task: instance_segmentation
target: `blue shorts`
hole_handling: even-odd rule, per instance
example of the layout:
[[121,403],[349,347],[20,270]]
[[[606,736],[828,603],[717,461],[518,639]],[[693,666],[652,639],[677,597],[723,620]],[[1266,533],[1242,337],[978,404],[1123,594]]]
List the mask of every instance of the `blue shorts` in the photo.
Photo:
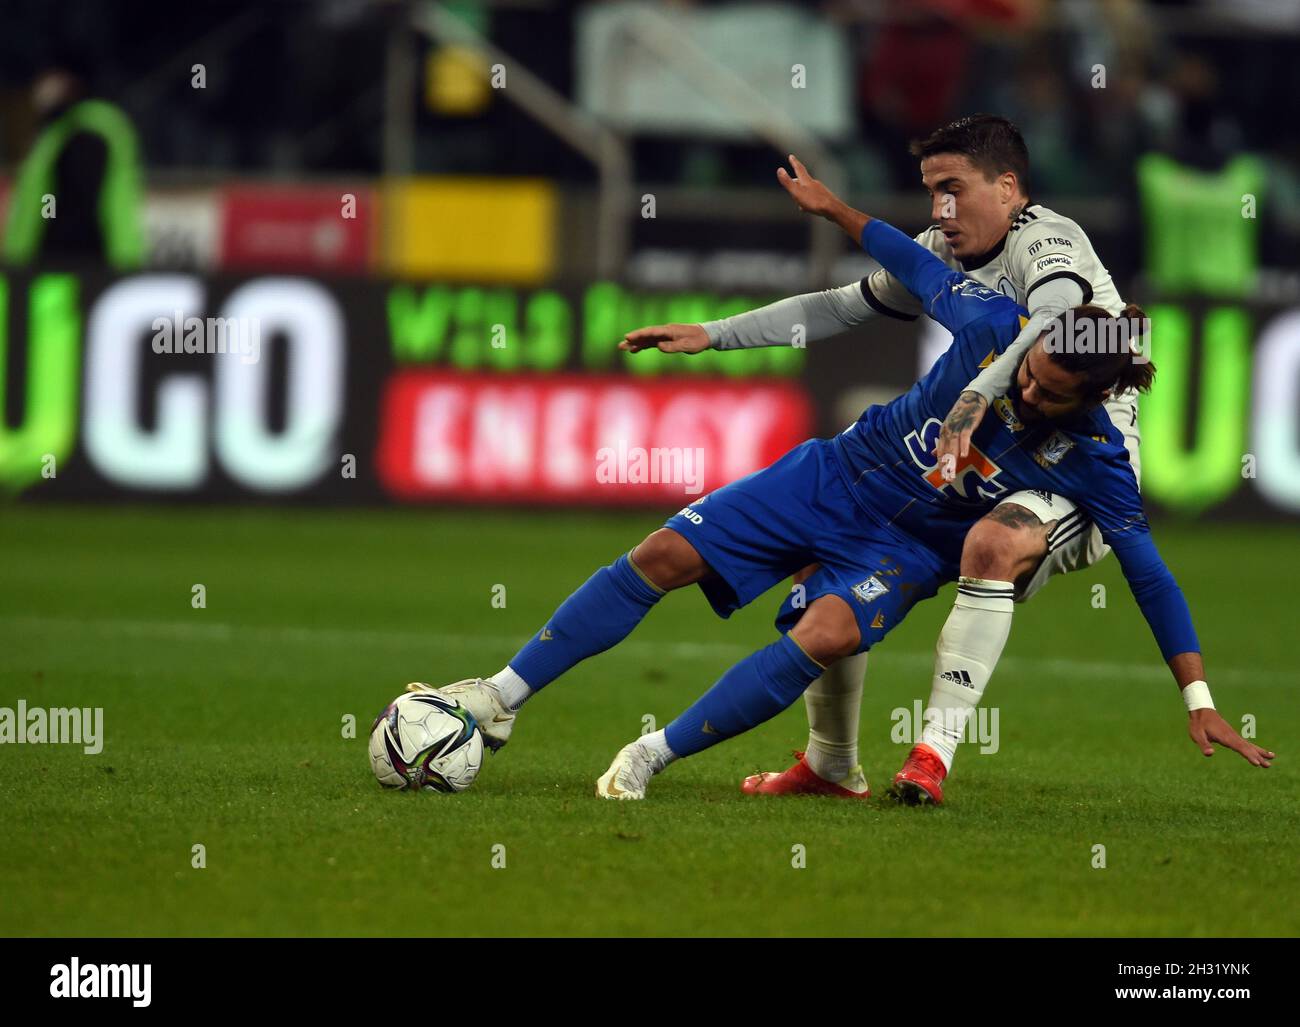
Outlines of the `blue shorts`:
[[775,622],[781,632],[790,631],[808,605],[823,595],[839,595],[854,610],[862,636],[859,651],[867,650],[905,617],[914,603],[933,596],[952,575],[942,558],[899,531],[875,519],[858,504],[848,487],[829,440],[814,439],[801,444],[772,465],[706,495],[667,520],[665,525],[683,536],[718,575],[699,584],[716,613],[725,618],[810,563],[821,567],[785,598]]

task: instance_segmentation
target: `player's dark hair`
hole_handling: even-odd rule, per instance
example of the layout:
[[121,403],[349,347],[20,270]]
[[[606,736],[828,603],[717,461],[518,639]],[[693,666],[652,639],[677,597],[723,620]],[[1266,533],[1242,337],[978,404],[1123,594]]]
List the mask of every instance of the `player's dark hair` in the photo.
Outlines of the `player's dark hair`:
[[1028,149],[1018,128],[1009,120],[999,116],[982,113],[959,119],[936,130],[924,139],[913,141],[909,148],[912,155],[920,159],[940,154],[956,154],[964,156],[991,181],[1007,171],[1015,173],[1022,193],[1028,196],[1029,166]]
[[1149,329],[1149,320],[1138,306],[1129,303],[1116,318],[1099,306],[1088,304],[1072,308],[1049,324],[1043,334],[1045,349],[1054,363],[1066,370],[1084,375],[1084,386],[1089,400],[1098,401],[1106,390],[1119,393],[1134,389],[1147,393],[1152,385],[1156,369],[1146,356],[1148,347],[1142,342]]

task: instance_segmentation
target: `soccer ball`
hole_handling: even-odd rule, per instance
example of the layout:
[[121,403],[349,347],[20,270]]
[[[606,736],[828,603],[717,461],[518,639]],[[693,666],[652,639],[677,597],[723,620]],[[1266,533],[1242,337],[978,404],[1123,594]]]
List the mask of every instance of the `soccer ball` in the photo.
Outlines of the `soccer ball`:
[[381,713],[372,726],[369,745],[371,767],[380,784],[387,788],[457,792],[465,790],[472,784],[481,766],[483,754],[483,739],[474,717],[455,700],[435,692],[408,692],[398,697]]

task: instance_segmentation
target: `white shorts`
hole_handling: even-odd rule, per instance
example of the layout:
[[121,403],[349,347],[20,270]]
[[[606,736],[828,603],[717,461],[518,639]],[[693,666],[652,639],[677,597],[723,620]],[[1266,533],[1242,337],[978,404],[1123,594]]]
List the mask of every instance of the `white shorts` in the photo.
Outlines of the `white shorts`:
[[[1052,576],[1088,567],[1102,559],[1110,550],[1090,517],[1071,500],[1058,494],[1035,491],[1020,491],[1007,496],[1001,503],[1013,503],[1032,511],[1042,523],[1058,522],[1048,535],[1048,552],[1024,588],[1016,594],[1016,602],[1025,602],[1040,590]],[[1104,406],[1114,425],[1121,430],[1130,461],[1140,486],[1140,432],[1137,419],[1137,393],[1127,393],[1110,399]]]

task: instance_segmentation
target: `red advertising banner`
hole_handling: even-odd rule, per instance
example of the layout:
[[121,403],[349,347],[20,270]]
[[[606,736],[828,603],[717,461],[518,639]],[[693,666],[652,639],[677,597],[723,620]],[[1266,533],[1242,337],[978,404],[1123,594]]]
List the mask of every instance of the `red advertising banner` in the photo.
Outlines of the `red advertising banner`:
[[813,434],[813,414],[806,390],[790,382],[677,379],[639,380],[625,376],[499,376],[411,370],[397,373],[389,380],[382,399],[376,461],[381,488],[401,499],[604,504],[687,503],[718,487],[767,465]]
[[358,274],[369,272],[372,266],[375,203],[371,190],[356,186],[331,187],[231,187],[224,190],[221,235],[222,267],[243,270],[284,270]]
[[[806,351],[780,347],[657,360],[619,353],[614,342],[628,327],[727,309],[694,293],[640,293],[608,282],[531,291],[502,286],[422,285],[275,274],[251,277],[153,271],[134,275],[7,268],[0,276],[7,312],[0,336],[16,364],[9,389],[0,391],[0,492],[75,502],[125,497],[163,501],[373,504],[386,501],[674,507],[768,464],[807,437],[835,432],[867,406],[902,393],[935,358],[924,325],[892,321],[873,326],[869,358],[859,338],[830,339]],[[1289,518],[1300,515],[1300,307],[1198,300],[1147,306],[1167,328],[1155,356],[1162,383],[1142,400],[1145,500],[1153,509],[1233,519]],[[202,241],[207,208],[182,202],[173,209],[176,238]]]

